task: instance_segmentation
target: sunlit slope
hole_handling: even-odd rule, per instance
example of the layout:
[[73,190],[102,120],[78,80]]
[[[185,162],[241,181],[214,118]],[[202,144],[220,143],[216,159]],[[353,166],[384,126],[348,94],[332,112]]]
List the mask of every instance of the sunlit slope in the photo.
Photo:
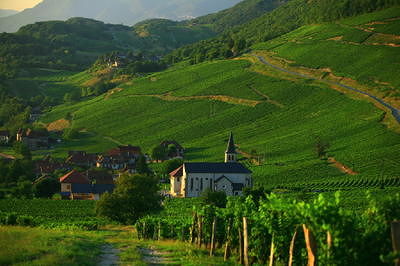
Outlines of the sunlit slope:
[[[174,139],[182,143],[187,150],[187,160],[196,161],[221,161],[229,132],[233,130],[240,152],[257,154],[261,165],[253,165],[250,160],[244,161],[254,172],[257,182],[267,186],[274,186],[299,182],[325,181],[369,178],[396,177],[400,171],[398,160],[400,153],[400,136],[396,133],[392,132],[380,123],[385,113],[368,102],[352,99],[324,85],[301,79],[285,79],[259,63],[253,64],[245,60],[231,60],[206,63],[163,72],[144,78],[133,80],[105,95],[74,105],[66,105],[56,108],[43,118],[43,122],[51,122],[64,117],[70,111],[73,115],[73,127],[85,131],[81,140],[64,144],[56,150],[57,154],[61,155],[69,149],[75,149],[101,152],[119,143],[139,145],[147,152],[162,140]],[[314,151],[316,136],[329,143],[328,156],[350,167],[360,174],[351,176],[340,171],[325,160],[318,159]],[[257,74],[255,70],[264,72],[268,75]]]
[[335,23],[318,24],[305,26],[271,41],[255,45],[254,49],[264,49],[272,52],[275,56],[287,59],[290,66],[303,66],[316,69],[324,69],[327,74],[332,73],[337,76],[348,78],[357,81],[375,94],[390,101],[396,106],[400,107],[400,6],[339,21]]

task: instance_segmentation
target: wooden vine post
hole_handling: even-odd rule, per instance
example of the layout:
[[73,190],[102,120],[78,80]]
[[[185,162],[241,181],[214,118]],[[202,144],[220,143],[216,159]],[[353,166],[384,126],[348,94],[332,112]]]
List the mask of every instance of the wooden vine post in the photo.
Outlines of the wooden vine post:
[[[395,221],[391,223],[391,230],[392,244],[394,252],[400,252],[400,221]],[[395,266],[400,266],[400,259],[396,259],[395,262]]]
[[158,237],[157,238],[159,242],[161,239],[161,221],[159,221],[158,226]]
[[332,240],[332,236],[330,232],[331,231],[327,231],[327,254],[328,262],[331,256]]
[[201,248],[202,244],[202,231],[203,227],[202,218],[199,214],[198,219],[198,243],[197,243],[199,248]]
[[313,266],[317,265],[317,246],[315,238],[311,230],[304,224],[303,225],[303,231],[304,233],[307,250],[308,256],[308,266]]
[[248,250],[248,230],[247,217],[243,217],[243,261],[245,266],[247,266],[249,265]]
[[242,231],[243,232],[241,227],[239,225],[238,229],[238,233],[239,247],[238,246],[239,250],[239,263],[242,264],[243,264],[243,235]]
[[228,223],[227,230],[227,234],[224,253],[224,261],[227,261],[229,259],[230,255],[230,238],[231,224],[231,220],[229,220]]
[[195,239],[195,231],[196,227],[197,213],[195,212],[193,213],[192,222],[193,220],[192,225],[190,229],[190,243],[193,244]]
[[298,228],[296,226],[296,228],[290,243],[289,256],[289,261],[288,266],[292,266],[293,264],[294,251],[294,247],[298,232]]
[[210,250],[210,256],[213,256],[214,255],[215,243],[216,226],[216,217],[213,218],[212,229],[211,239]]
[[271,244],[270,251],[269,262],[269,266],[273,266],[274,260],[274,249],[275,251],[274,242],[274,235],[272,235]]

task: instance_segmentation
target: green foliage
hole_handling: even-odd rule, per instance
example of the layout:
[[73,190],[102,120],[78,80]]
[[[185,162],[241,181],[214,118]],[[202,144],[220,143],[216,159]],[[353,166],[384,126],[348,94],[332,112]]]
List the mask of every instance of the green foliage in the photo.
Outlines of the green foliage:
[[78,139],[80,135],[80,134],[79,130],[78,130],[74,128],[68,128],[64,130],[63,134],[63,138],[66,140],[71,140]]
[[39,199],[0,199],[0,212],[5,216],[14,215],[17,222],[18,218],[23,222],[23,217],[30,217],[30,225],[39,226],[49,228],[81,229],[94,230],[98,228],[98,226],[106,224],[106,220],[97,218],[95,214],[95,201],[69,201],[61,200]]
[[158,192],[158,179],[152,176],[136,174],[134,175],[127,175],[127,174],[118,178],[115,190],[110,194],[107,193],[103,195],[96,205],[96,211],[99,216],[107,217],[111,219],[125,224],[134,223],[141,217],[152,212],[154,212],[160,209],[160,196]]
[[201,198],[202,202],[207,205],[210,205],[215,206],[219,208],[224,208],[226,207],[227,199],[225,192],[221,191],[212,191],[212,190],[208,188],[202,193]]
[[167,148],[161,145],[158,145],[153,148],[151,153],[152,159],[157,160],[162,160],[166,159],[167,153]]
[[15,153],[22,155],[23,158],[28,160],[31,159],[31,152],[29,148],[25,143],[21,142],[14,142],[13,146]]
[[171,159],[173,160],[168,160],[162,163],[162,169],[161,174],[163,175],[167,175],[179,167],[182,166],[183,162],[183,160],[181,159]]
[[52,198],[54,194],[60,192],[60,183],[58,179],[52,178],[44,178],[34,184],[33,189],[35,197],[40,198]]

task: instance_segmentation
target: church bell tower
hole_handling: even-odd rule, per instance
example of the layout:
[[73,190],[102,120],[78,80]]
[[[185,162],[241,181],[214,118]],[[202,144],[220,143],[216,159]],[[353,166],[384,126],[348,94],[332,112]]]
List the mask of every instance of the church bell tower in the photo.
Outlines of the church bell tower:
[[233,134],[231,131],[230,135],[226,151],[225,152],[225,163],[232,163],[237,161],[237,155],[234,143]]

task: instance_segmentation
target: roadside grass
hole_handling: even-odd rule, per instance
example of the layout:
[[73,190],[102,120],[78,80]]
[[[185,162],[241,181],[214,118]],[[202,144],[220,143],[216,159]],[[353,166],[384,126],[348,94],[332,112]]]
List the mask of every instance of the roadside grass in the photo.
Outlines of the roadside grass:
[[214,256],[210,257],[209,254],[209,250],[204,247],[199,248],[195,245],[185,242],[169,240],[164,240],[156,241],[146,240],[140,242],[139,247],[142,248],[148,248],[156,250],[160,253],[161,263],[159,264],[170,265],[186,265],[190,266],[205,265],[237,265],[237,263],[231,259],[225,262],[223,260],[223,253],[222,249],[217,249]]
[[48,230],[37,228],[18,227],[0,226],[0,265],[92,265],[97,265],[97,258],[101,252],[100,247],[103,241],[101,234],[82,231]]

